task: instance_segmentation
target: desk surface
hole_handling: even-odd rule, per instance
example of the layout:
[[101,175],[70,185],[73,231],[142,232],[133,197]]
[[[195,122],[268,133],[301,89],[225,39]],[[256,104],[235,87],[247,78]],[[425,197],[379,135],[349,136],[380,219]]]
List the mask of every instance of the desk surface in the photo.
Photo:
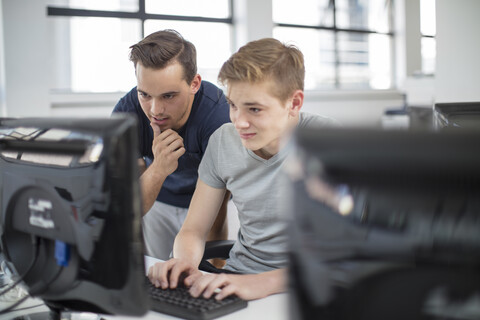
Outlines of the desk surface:
[[[270,319],[281,320],[288,319],[288,297],[286,293],[282,294],[278,294],[254,301],[249,301],[248,307],[219,318],[219,320],[227,320],[263,319],[261,320]],[[151,311],[140,319],[145,320],[179,319],[174,317]],[[145,259],[145,266],[147,272],[149,267],[159,260],[146,256]],[[139,319],[135,317],[108,316],[104,319],[121,320],[132,320]]]
[[[252,320],[259,319],[266,320],[270,319],[281,320],[288,319],[288,297],[287,293],[273,295],[260,300],[250,301],[249,300],[248,307],[216,319],[221,320],[243,320],[247,319]],[[37,299],[30,299],[18,306],[19,311],[13,311],[12,313],[8,313],[8,319],[10,319],[14,316],[18,316],[47,310],[47,307],[41,305],[41,301]],[[178,318],[152,311],[150,311],[142,317],[110,316],[103,315],[93,318],[111,320],[149,320],[178,319]],[[145,263],[146,271],[152,265],[159,260],[146,256],[145,259]],[[83,317],[80,315],[74,318],[79,320],[84,319],[93,319],[91,314]],[[10,304],[0,301],[0,306],[3,308]],[[34,307],[31,309],[23,309],[26,307]],[[5,319],[1,315],[0,319]]]
[[[276,294],[263,299],[249,302],[248,307],[216,319],[221,320],[244,320],[259,319],[266,320],[270,319],[279,320],[288,319],[287,300],[287,294]],[[178,318],[151,311],[141,318],[118,316],[103,316],[104,319],[119,320],[157,320],[178,319]]]

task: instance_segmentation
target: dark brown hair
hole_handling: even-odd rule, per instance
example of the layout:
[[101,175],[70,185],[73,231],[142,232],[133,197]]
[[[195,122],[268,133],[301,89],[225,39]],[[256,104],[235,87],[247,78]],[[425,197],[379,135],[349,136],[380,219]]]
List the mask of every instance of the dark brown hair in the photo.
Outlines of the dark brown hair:
[[171,63],[178,62],[182,65],[184,72],[184,79],[189,85],[197,73],[196,52],[195,46],[190,42],[186,40],[175,30],[168,29],[152,33],[136,44],[130,47],[130,60],[134,63],[135,69],[138,62],[147,68],[158,69],[162,69]]

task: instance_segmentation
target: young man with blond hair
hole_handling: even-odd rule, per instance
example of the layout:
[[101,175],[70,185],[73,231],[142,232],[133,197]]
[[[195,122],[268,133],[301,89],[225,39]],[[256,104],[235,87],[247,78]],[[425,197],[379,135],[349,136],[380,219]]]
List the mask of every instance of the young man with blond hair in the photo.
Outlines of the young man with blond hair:
[[[286,45],[274,39],[267,38],[248,43],[224,63],[219,74],[219,81],[227,87],[227,99],[230,104],[230,118],[232,123],[223,125],[211,136],[207,150],[199,168],[199,180],[184,224],[175,240],[173,254],[174,258],[162,263],[158,263],[149,270],[148,276],[154,284],[163,288],[176,287],[182,274],[187,275],[183,282],[189,287],[192,295],[209,297],[220,288],[215,298],[221,299],[233,293],[247,300],[260,298],[286,290],[287,243],[286,222],[281,208],[283,184],[282,167],[293,145],[291,137],[296,128],[308,126],[327,126],[335,124],[332,120],[324,117],[300,112],[304,98],[304,77],[305,71],[302,53],[294,46]],[[203,274],[197,269],[203,254],[206,237],[227,189],[232,192],[232,199],[238,210],[240,225],[237,241],[233,247],[222,274]]]

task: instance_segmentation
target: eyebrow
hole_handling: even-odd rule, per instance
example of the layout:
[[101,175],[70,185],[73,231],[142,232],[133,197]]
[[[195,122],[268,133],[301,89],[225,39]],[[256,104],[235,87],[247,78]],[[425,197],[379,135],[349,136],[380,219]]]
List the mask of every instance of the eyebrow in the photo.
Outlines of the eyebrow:
[[[166,92],[159,94],[163,96],[166,95],[170,95],[177,94],[180,92],[178,91],[169,91],[167,92]],[[152,95],[151,94],[141,89],[140,90],[137,86],[137,92],[140,92],[148,95]]]
[[140,90],[137,86],[137,92],[149,95],[150,94],[145,91],[141,89]]
[[[250,102],[245,102],[241,104],[244,106],[259,106],[266,107],[266,106],[258,102],[252,101]],[[236,105],[232,100],[227,97],[226,98],[228,103],[232,105]]]

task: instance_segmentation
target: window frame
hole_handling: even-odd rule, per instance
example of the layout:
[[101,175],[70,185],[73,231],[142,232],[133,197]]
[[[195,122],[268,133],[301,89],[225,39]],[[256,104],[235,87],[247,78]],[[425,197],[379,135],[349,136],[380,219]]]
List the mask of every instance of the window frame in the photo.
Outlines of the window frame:
[[[171,15],[151,13],[146,12],[146,0],[137,0],[138,7],[138,11],[116,10],[102,10],[78,8],[72,8],[60,5],[46,5],[46,17],[53,17],[74,18],[78,17],[91,18],[110,18],[136,21],[140,23],[140,30],[139,39],[143,39],[146,35],[146,21],[169,21],[192,22],[205,22],[214,24],[216,23],[229,25],[232,29],[234,26],[233,22],[234,12],[234,0],[227,0],[229,7],[228,17],[223,18],[200,16]],[[67,85],[68,90],[72,93],[80,93],[84,92],[91,93],[112,93],[112,91],[94,91],[94,92],[82,90],[79,91],[72,89],[71,70],[70,66],[65,77],[69,78]],[[51,88],[52,91],[63,91],[64,89]],[[125,91],[124,88],[119,91]]]
[[[372,34],[386,35],[391,37],[392,48],[394,45],[394,40],[395,34],[393,26],[394,26],[394,8],[392,0],[385,0],[389,3],[388,7],[389,21],[389,32],[380,32],[378,31],[360,28],[342,28],[337,26],[337,15],[336,0],[329,0],[328,9],[332,9],[333,19],[332,26],[314,25],[307,25],[283,23],[273,21],[274,27],[281,27],[296,28],[331,31],[333,32],[334,46],[333,45],[334,55],[334,88],[337,90],[342,90],[340,79],[340,66],[341,66],[338,34],[343,32],[346,33],[354,33],[367,35]],[[393,68],[393,61],[391,61],[391,65]],[[391,76],[393,78],[394,69]],[[390,83],[394,84],[394,80]]]
[[138,0],[138,11],[134,12],[128,11],[111,11],[103,10],[81,9],[47,5],[47,16],[78,17],[87,17],[110,18],[133,19],[141,21],[141,38],[145,38],[145,29],[144,25],[146,20],[164,20],[187,21],[200,22],[223,23],[233,25],[233,15],[234,13],[233,0],[227,0],[230,2],[229,7],[230,8],[229,17],[225,18],[219,18],[195,16],[190,16],[168,15],[147,13],[145,9],[145,0]]
[[[431,33],[427,33],[423,32],[422,28],[420,27],[420,42],[424,39],[429,39],[433,40],[436,45],[436,29],[435,31]],[[420,21],[421,19],[420,26],[421,26],[423,17],[422,6],[422,0],[420,0]],[[424,58],[423,53],[421,53],[422,65],[422,69],[421,67],[422,73],[424,73],[425,68],[424,63],[425,56]],[[432,76],[436,75],[435,74],[436,69],[434,65],[432,73],[423,74],[425,75]],[[436,55],[433,60],[434,64],[436,63]]]

